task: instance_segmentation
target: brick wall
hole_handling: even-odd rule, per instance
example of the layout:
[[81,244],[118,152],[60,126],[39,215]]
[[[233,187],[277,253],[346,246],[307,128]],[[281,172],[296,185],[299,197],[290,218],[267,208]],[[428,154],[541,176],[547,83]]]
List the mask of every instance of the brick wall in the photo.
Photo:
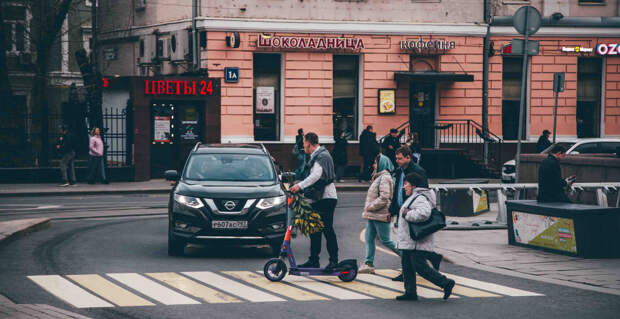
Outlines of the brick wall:
[[[620,57],[608,57],[606,60],[605,73],[606,71],[605,110],[605,131],[606,135],[620,135]],[[616,38],[615,43],[620,42]]]

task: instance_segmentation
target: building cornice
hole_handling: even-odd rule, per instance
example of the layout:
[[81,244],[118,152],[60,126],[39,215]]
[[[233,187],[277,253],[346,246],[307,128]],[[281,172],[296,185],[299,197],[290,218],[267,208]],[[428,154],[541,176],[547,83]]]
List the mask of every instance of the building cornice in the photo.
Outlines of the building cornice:
[[[586,38],[599,37],[613,37],[617,38],[620,37],[620,33],[617,28],[577,27],[541,27],[533,37],[543,37],[547,36],[560,37],[582,37]],[[514,27],[510,26],[492,26],[490,30],[491,36],[517,36],[521,37],[522,35],[518,34]]]

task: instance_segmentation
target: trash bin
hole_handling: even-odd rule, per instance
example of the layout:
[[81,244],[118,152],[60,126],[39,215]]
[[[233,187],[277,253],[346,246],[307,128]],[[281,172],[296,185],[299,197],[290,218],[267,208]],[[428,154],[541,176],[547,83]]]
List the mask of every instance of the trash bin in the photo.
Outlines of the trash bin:
[[[474,216],[489,211],[488,191],[484,190],[454,189],[448,189],[448,192],[440,191],[440,210],[447,216],[454,216],[467,217]],[[483,179],[456,179],[439,182],[439,184],[486,184],[490,181]]]

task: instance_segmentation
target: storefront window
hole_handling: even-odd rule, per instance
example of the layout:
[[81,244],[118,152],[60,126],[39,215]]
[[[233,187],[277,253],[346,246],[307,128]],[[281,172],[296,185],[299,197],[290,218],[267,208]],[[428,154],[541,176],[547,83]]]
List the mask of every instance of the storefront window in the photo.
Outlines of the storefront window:
[[595,137],[600,137],[601,107],[602,60],[595,58],[578,58],[578,64],[577,87],[577,135],[580,138]]
[[355,55],[333,55],[333,127],[335,136],[344,131],[347,139],[352,140],[356,140],[358,135],[358,83],[359,57]]
[[[522,67],[522,58],[508,57],[503,57],[502,90],[502,132],[504,140],[517,140],[518,132],[518,123],[520,104],[521,87]],[[526,133],[527,114],[522,118],[523,124],[522,139],[525,139]]]
[[254,114],[253,118],[254,122],[254,139],[257,141],[276,141],[280,139],[280,90],[281,58],[280,54],[268,54],[256,53],[254,56]]

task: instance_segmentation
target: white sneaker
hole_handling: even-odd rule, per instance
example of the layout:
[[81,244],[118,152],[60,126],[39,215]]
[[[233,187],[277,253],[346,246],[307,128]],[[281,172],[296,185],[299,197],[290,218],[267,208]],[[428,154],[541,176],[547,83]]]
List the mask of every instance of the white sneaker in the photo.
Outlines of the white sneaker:
[[361,266],[358,271],[359,274],[373,274],[375,273],[375,269],[373,265],[371,265],[365,264]]
[[58,186],[62,187],[66,187],[70,185],[69,183],[65,183]]

